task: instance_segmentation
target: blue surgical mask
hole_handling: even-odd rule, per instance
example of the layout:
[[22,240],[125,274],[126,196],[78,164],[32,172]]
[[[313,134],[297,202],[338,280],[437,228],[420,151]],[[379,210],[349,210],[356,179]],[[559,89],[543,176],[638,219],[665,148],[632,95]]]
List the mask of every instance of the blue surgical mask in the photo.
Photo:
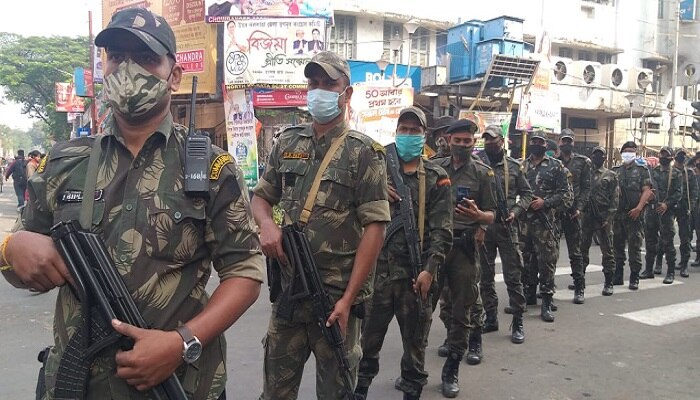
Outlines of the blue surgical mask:
[[419,135],[397,134],[395,138],[398,156],[405,161],[410,161],[418,157],[422,154],[425,141],[425,137],[423,135]]
[[[340,94],[336,92],[320,89],[311,89],[307,95],[307,104],[309,112],[314,120],[322,124],[325,124],[331,121],[338,116],[341,112],[338,102]],[[344,94],[345,90],[341,93]]]

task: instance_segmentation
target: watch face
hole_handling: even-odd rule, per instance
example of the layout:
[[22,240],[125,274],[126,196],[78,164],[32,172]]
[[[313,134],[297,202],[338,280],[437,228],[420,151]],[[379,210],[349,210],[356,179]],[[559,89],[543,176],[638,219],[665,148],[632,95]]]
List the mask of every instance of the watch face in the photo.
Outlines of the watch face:
[[188,345],[185,351],[184,358],[186,362],[190,363],[196,361],[200,357],[202,350],[202,346],[200,342],[194,341]]

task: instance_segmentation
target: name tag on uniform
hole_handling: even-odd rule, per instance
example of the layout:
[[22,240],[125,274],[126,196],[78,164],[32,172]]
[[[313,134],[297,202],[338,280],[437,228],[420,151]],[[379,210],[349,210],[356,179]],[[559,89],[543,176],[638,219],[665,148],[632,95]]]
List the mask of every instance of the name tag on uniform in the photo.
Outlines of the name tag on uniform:
[[[61,204],[74,203],[81,203],[83,199],[83,191],[75,190],[67,190],[60,194],[57,201]],[[101,189],[95,191],[94,198],[95,201],[100,201],[103,197],[103,190]]]
[[306,160],[310,158],[310,154],[309,153],[295,152],[283,152],[282,157],[284,159],[297,159]]

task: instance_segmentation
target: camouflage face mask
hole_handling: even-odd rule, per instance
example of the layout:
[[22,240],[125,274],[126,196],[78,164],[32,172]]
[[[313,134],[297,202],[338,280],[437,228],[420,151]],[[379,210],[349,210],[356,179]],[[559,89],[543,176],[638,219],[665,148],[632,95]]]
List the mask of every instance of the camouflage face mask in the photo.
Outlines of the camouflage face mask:
[[148,71],[132,60],[128,59],[120,64],[115,72],[105,77],[105,97],[113,109],[123,115],[131,117],[139,117],[144,115],[154,108],[169,91],[167,80],[162,79]]

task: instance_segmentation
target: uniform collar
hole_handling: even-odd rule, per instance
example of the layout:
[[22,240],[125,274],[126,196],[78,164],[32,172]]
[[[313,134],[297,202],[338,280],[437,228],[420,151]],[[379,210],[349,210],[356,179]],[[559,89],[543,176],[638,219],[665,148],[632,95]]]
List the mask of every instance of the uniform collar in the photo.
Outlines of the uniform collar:
[[[166,143],[170,137],[173,130],[174,125],[172,115],[169,111],[154,132],[154,134],[158,133],[162,135],[165,139]],[[123,144],[123,139],[122,134],[119,129],[115,119],[114,114],[110,115],[105,127],[104,132],[104,136],[112,135],[120,142]]]
[[[330,130],[323,136],[323,140],[327,140],[331,141],[337,137],[338,137],[346,130],[347,126],[347,122],[343,119]],[[311,129],[308,130],[308,136],[313,135],[313,125],[311,125]]]

